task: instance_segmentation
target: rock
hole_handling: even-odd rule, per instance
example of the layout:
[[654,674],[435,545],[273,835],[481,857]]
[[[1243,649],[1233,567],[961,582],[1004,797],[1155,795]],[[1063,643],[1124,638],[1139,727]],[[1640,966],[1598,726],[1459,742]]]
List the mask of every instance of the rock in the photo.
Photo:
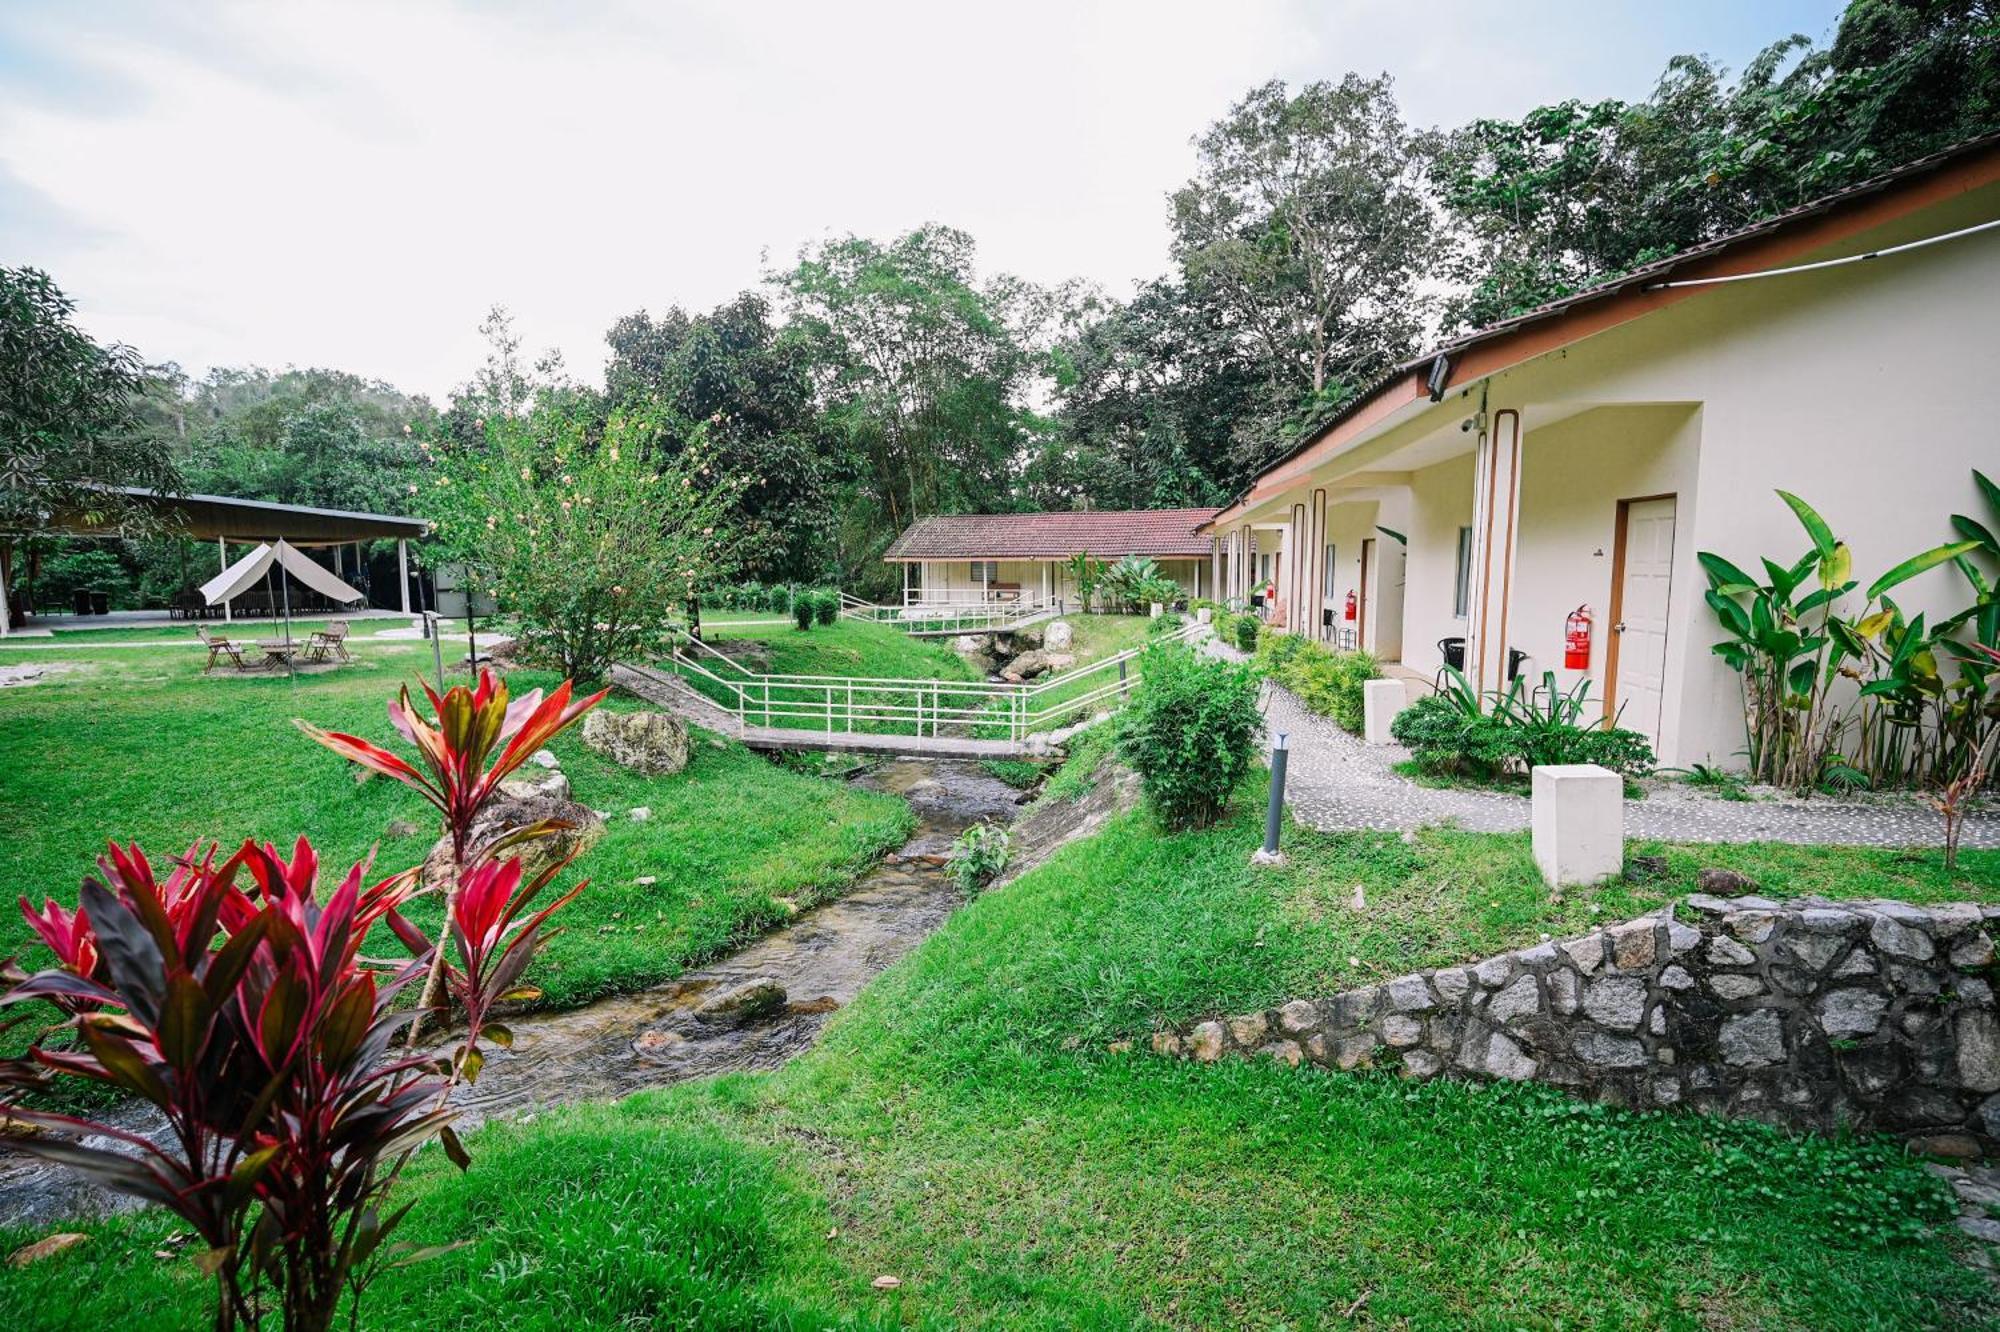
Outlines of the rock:
[[1822,995],[1815,1007],[1823,1031],[1831,1038],[1851,1037],[1872,1034],[1879,1028],[1882,1016],[1888,1005],[1887,998],[1872,991],[1848,988],[1830,991]]
[[1644,918],[1612,928],[1610,934],[1614,964],[1621,970],[1644,970],[1652,965],[1656,956],[1655,919]]
[[1605,955],[1605,940],[1601,934],[1594,933],[1583,937],[1563,943],[1561,947],[1582,974],[1589,976],[1603,963]]
[[1296,999],[1285,1003],[1278,1011],[1280,1028],[1289,1034],[1295,1035],[1304,1033],[1319,1025],[1319,1012],[1317,1006],[1306,1000]]
[[1958,1083],[1967,1089],[1985,1092],[2000,1090],[2000,1021],[1989,1011],[1975,1009],[1961,1012],[1956,1023],[1957,1050],[1956,1059]]
[[586,716],[581,736],[586,746],[613,759],[622,766],[649,775],[662,776],[678,773],[686,767],[690,754],[687,726],[679,718],[657,711],[608,712],[598,708]]
[[1024,680],[1033,678],[1046,673],[1053,667],[1048,653],[1039,649],[1034,649],[1015,657],[1007,666],[1002,675],[1012,680]]
[[1455,1005],[1463,998],[1470,988],[1471,978],[1467,970],[1462,967],[1435,973],[1432,978],[1436,991],[1446,1005]]
[[649,807],[643,806],[631,808],[628,812],[629,818],[635,822],[645,822],[650,820],[652,812]]
[[990,638],[983,635],[959,635],[951,641],[953,650],[964,655],[985,654],[990,646]]
[[1539,1012],[1541,1003],[1538,984],[1534,975],[1523,975],[1506,988],[1492,996],[1485,1010],[1488,1020],[1498,1025],[1523,1017],[1531,1016]]
[[1238,1046],[1245,1048],[1254,1048],[1262,1043],[1268,1031],[1268,1023],[1262,1012],[1229,1019],[1228,1026],[1231,1037]]
[[765,1018],[783,1009],[787,1000],[787,992],[777,981],[766,977],[758,977],[723,990],[706,999],[695,1012],[698,1018],[711,1024],[739,1026]]
[[883,1274],[874,1278],[871,1284],[874,1289],[884,1291],[898,1289],[902,1284],[901,1279],[893,1275]]
[[1984,1217],[1961,1217],[1956,1220],[1956,1224],[1960,1230],[1976,1239],[1989,1244],[2000,1244],[2000,1220]]
[[1876,916],[1872,924],[1870,937],[1878,950],[1891,957],[1925,962],[1934,956],[1935,946],[1929,935],[1885,912]]
[[1982,1155],[1982,1149],[1977,1139],[1965,1134],[1953,1133],[1941,1133],[1914,1137],[1907,1142],[1908,1150],[1917,1155],[1946,1157],[1952,1159],[1973,1159]]
[[1154,1032],[1151,1043],[1154,1053],[1166,1056],[1178,1056],[1182,1050],[1181,1038],[1176,1033],[1166,1030]]
[[569,778],[560,771],[545,771],[531,777],[515,777],[501,782],[498,789],[502,795],[514,800],[522,800],[544,797],[559,800],[568,800],[572,793]]
[[559,768],[559,761],[554,753],[546,748],[542,748],[535,751],[530,755],[528,761],[544,769],[551,770]]
[[1302,1062],[1303,1054],[1299,1045],[1293,1041],[1285,1040],[1262,1046],[1256,1053],[1295,1068]]
[[1585,1031],[1577,1036],[1572,1043],[1572,1052],[1579,1061],[1596,1067],[1611,1068],[1641,1068],[1646,1062],[1644,1047],[1637,1038],[1594,1031]]
[[1474,967],[1474,975],[1484,987],[1497,989],[1507,980],[1513,969],[1512,959],[1504,955],[1485,960]]
[[1725,936],[1718,935],[1712,938],[1706,951],[1708,959],[1712,964],[1720,966],[1748,966],[1755,962],[1755,954],[1742,944]]
[[408,819],[396,819],[390,821],[385,830],[385,837],[391,839],[405,838],[419,835],[426,830],[420,825]]
[[[470,829],[469,847],[477,849],[509,831],[549,820],[568,826],[556,832],[521,844],[516,851],[523,863],[523,877],[531,878],[562,857],[587,849],[603,832],[604,816],[571,800],[542,797],[515,799],[502,796],[490,801]],[[426,857],[421,878],[425,885],[438,890],[449,886],[451,870],[451,843],[449,837],[440,837]]]
[[1190,1032],[1187,1043],[1187,1050],[1198,1061],[1207,1063],[1216,1061],[1221,1055],[1223,1047],[1223,1028],[1221,1023],[1212,1020],[1197,1024]]
[[1737,871],[1723,868],[1705,867],[1697,871],[1697,884],[1701,892],[1717,896],[1739,896],[1755,892],[1758,886],[1755,880]]
[[1559,1016],[1568,1016],[1576,1012],[1580,1004],[1580,988],[1576,974],[1567,970],[1558,970],[1548,977],[1549,1002],[1551,1011]]
[[1725,1062],[1735,1066],[1762,1066],[1782,1062],[1785,1056],[1782,1019],[1776,1010],[1761,1009],[1725,1020],[1720,1029],[1719,1046]]
[[1046,654],[1049,669],[1051,673],[1059,673],[1069,669],[1075,665],[1077,659],[1073,654],[1051,651]]
[[1429,1010],[1437,1006],[1422,975],[1413,975],[1390,982],[1384,989],[1390,1007],[1399,1012],[1421,1012]]
[[1487,1073],[1504,1080],[1523,1081],[1533,1077],[1537,1067],[1536,1061],[1525,1053],[1519,1045],[1507,1036],[1496,1032],[1491,1035],[1484,1066]]
[[1876,962],[1872,955],[1864,949],[1857,948],[1831,973],[1835,979],[1841,979],[1875,974],[1877,970]]
[[1630,1031],[1636,1030],[1644,1013],[1646,990],[1644,983],[1636,978],[1608,976],[1591,982],[1585,989],[1582,1006],[1584,1014],[1601,1025],[1615,1030]]
[[642,875],[634,877],[633,884],[641,886],[649,886],[657,883],[657,876],[651,875]]
[[1709,989],[1719,998],[1732,1001],[1759,995],[1766,991],[1762,981],[1753,976],[1725,974],[1712,976],[1709,980]]
[[1402,1058],[1402,1065],[1404,1076],[1412,1078],[1430,1078],[1442,1071],[1443,1063],[1435,1054],[1420,1050],[1412,1050],[1405,1053]]
[[25,1267],[33,1263],[44,1260],[89,1240],[89,1235],[76,1232],[63,1232],[50,1235],[17,1249],[10,1255],[9,1264],[15,1267]]
[[1683,968],[1677,965],[1668,967],[1661,973],[1660,984],[1665,988],[1675,990],[1691,989],[1695,984],[1694,977]]
[[1825,968],[1846,945],[1840,937],[1794,931],[1784,936],[1778,946],[1779,950],[1810,971],[1818,971]]
[[1976,969],[1990,965],[1995,959],[1995,949],[1991,939],[1982,931],[1956,944],[1949,955],[1953,966],[1963,969]]
[[1065,651],[1071,648],[1074,638],[1074,628],[1068,621],[1058,620],[1045,625],[1042,645],[1050,651]]
[[1423,1032],[1422,1023],[1418,1019],[1396,1013],[1384,1018],[1381,1024],[1381,1030],[1384,1042],[1391,1047],[1404,1048],[1416,1045],[1421,1039]]

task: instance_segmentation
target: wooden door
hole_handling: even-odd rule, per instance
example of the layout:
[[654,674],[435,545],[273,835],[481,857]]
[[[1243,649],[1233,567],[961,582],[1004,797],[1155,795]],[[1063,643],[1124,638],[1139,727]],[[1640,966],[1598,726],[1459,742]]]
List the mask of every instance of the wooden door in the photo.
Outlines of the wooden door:
[[1612,686],[1606,702],[1621,726],[1647,736],[1657,750],[1660,738],[1675,535],[1676,499],[1672,495],[1619,502],[1607,674]]

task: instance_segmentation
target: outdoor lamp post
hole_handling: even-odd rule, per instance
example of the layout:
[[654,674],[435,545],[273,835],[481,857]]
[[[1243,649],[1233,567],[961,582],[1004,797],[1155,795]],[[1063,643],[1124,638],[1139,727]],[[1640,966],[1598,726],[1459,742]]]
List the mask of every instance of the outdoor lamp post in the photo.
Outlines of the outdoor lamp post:
[[1284,800],[1288,754],[1288,733],[1278,732],[1270,757],[1270,790],[1263,846],[1251,856],[1253,865],[1283,865],[1286,859],[1279,847]]

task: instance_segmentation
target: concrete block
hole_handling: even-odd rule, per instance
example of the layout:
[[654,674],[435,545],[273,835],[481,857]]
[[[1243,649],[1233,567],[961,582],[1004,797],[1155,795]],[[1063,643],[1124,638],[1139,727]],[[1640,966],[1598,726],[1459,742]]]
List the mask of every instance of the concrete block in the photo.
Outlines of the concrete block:
[[1555,887],[1596,884],[1623,872],[1623,779],[1616,773],[1595,764],[1537,766],[1532,772],[1532,846],[1534,858],[1546,883]]
[[1393,720],[1406,704],[1407,696],[1402,682],[1394,679],[1368,680],[1364,685],[1364,742],[1369,745],[1386,745],[1394,743],[1391,730]]
[[1206,607],[1200,607],[1196,613],[1198,623],[1205,624],[1210,624],[1212,621],[1212,608]]

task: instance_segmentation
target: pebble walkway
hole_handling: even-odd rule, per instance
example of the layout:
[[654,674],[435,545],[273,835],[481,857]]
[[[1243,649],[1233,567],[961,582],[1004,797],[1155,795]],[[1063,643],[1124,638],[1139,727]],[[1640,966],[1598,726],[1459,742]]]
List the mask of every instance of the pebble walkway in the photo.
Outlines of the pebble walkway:
[[[1271,738],[1281,731],[1289,734],[1287,805],[1299,821],[1321,831],[1364,829],[1404,831],[1446,821],[1471,831],[1514,832],[1529,828],[1530,804],[1525,795],[1421,786],[1393,769],[1411,756],[1399,745],[1369,747],[1330,720],[1311,713],[1289,691],[1266,682],[1262,696]],[[1626,832],[1630,838],[1682,842],[1779,842],[1796,844],[1936,848],[1941,840],[1941,823],[1935,812],[1911,799],[1845,803],[1831,798],[1728,801],[1704,793],[1670,787],[1625,804]],[[1960,840],[1963,848],[2000,848],[2000,813],[1989,809],[1968,818]],[[1239,654],[1210,640],[1208,651],[1241,659]]]

